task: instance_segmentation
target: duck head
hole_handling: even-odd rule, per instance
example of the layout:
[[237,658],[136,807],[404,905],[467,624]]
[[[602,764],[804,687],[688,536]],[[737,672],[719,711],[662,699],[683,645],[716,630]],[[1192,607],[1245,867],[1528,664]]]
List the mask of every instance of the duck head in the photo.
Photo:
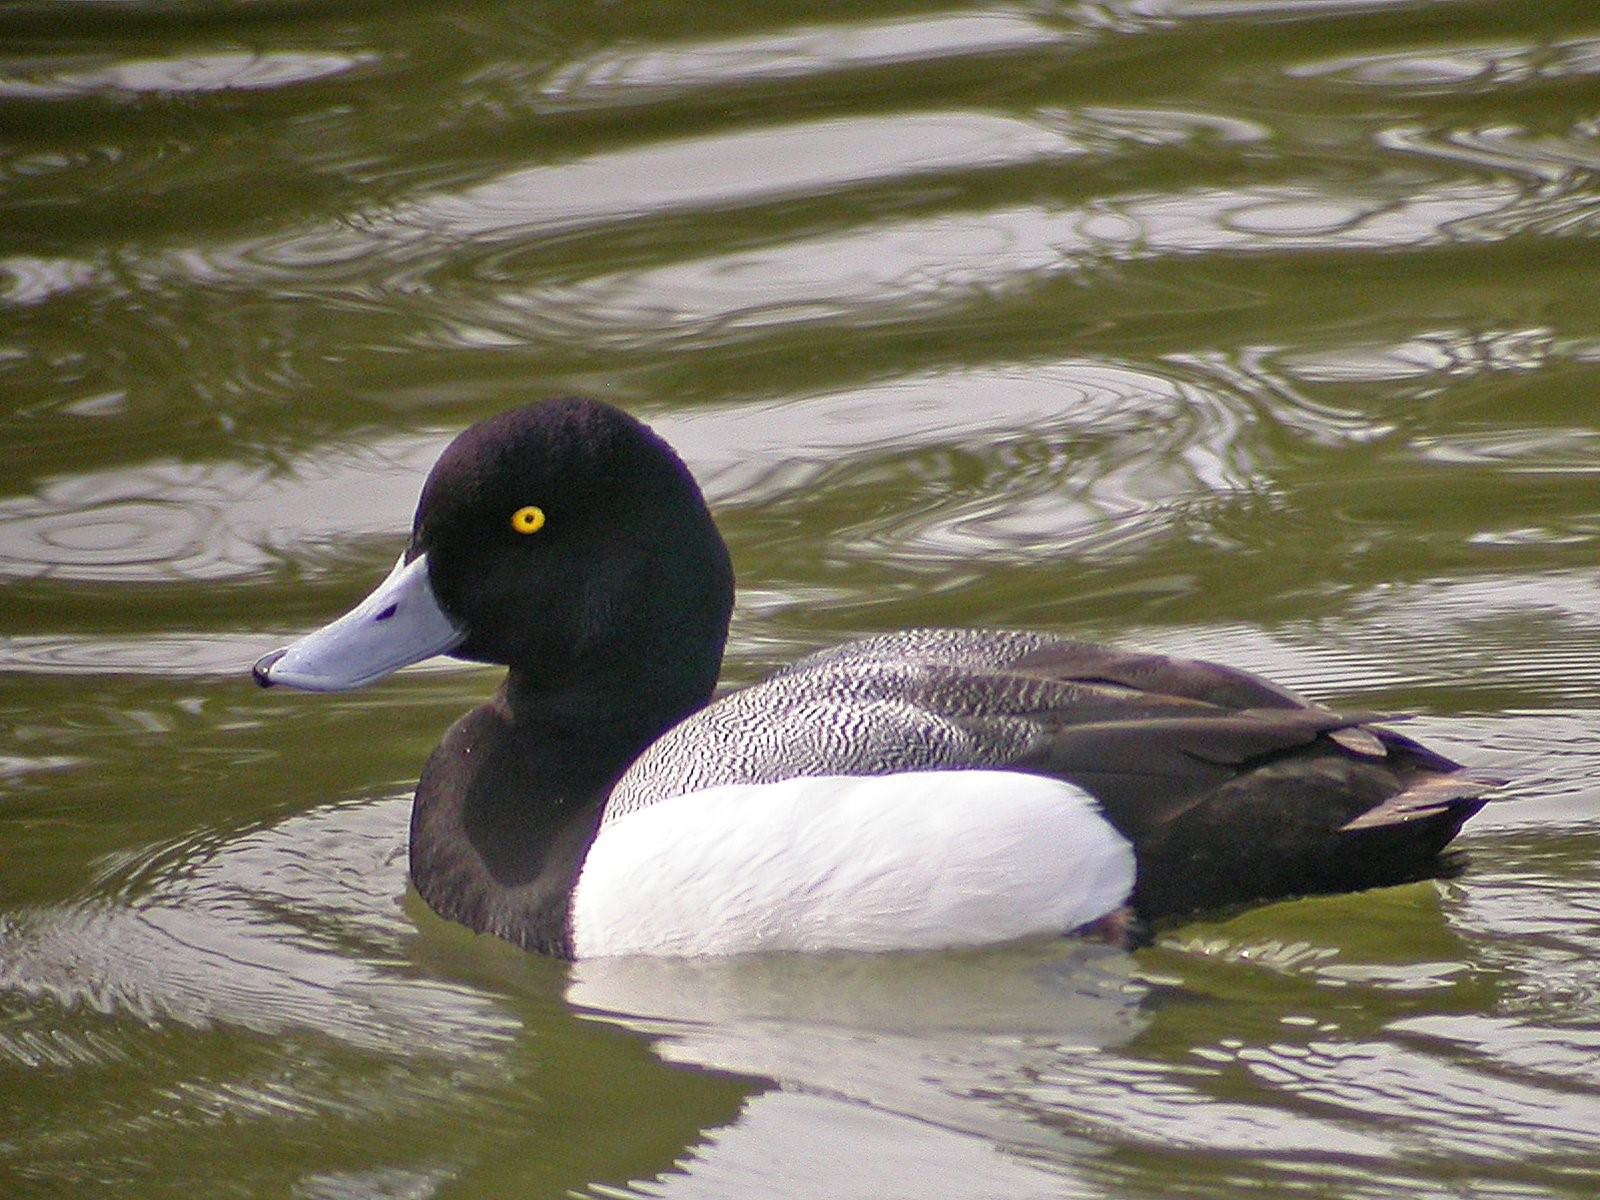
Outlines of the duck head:
[[465,430],[444,450],[422,489],[409,543],[390,576],[348,614],[255,663],[256,682],[322,692],[358,688],[434,654],[509,666],[514,687],[532,695],[607,686],[628,691],[633,705],[653,694],[661,703],[687,711],[704,703],[715,684],[732,604],[733,582],[727,551],[692,475],[668,445],[638,420],[610,405],[583,399],[556,399],[502,413]]

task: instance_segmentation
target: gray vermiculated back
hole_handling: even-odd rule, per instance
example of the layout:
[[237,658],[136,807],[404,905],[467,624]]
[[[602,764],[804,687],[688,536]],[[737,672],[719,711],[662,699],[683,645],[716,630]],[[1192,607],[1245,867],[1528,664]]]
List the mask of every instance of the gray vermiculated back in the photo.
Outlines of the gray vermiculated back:
[[877,774],[958,766],[999,765],[1017,756],[1032,740],[1032,730],[1022,723],[998,721],[978,727],[949,717],[997,717],[1028,710],[1062,685],[1019,677],[988,676],[1043,648],[1074,646],[1069,639],[1022,631],[920,629],[872,637],[820,651],[800,660],[761,683],[722,698],[669,731],[637,760],[613,788],[604,818],[608,821],[677,794],[725,784],[772,782],[790,777],[835,774]]

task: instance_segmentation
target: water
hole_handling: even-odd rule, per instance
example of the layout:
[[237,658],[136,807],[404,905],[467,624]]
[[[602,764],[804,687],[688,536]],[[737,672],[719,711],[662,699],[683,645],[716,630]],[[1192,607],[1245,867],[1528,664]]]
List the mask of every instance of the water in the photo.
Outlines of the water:
[[[1585,1198],[1600,1192],[1600,308],[1597,304],[1600,20],[1592,5],[1352,0],[1112,0],[1075,4],[568,4],[17,0],[0,17],[0,1087],[0,1193],[7,1196],[592,1197]],[[562,966],[445,925],[405,892],[403,854],[409,786],[442,728],[494,684],[490,671],[440,663],[347,698],[257,692],[244,673],[256,654],[344,609],[393,560],[424,472],[454,430],[525,398],[578,390],[628,405],[678,444],[714,499],[742,587],[725,676],[733,685],[844,636],[918,624],[1022,624],[1242,664],[1334,704],[1416,714],[1407,730],[1516,782],[1461,838],[1475,865],[1460,881],[1288,904],[1181,925],[1133,956],[1073,944],[906,958]]]

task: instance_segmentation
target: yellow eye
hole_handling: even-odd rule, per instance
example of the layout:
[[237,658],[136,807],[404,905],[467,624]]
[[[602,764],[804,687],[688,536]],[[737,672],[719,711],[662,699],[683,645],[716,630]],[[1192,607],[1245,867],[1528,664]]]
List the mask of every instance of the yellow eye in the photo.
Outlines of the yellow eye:
[[537,506],[529,505],[519,509],[511,516],[511,526],[518,534],[532,534],[537,532],[546,524],[546,516],[542,509]]

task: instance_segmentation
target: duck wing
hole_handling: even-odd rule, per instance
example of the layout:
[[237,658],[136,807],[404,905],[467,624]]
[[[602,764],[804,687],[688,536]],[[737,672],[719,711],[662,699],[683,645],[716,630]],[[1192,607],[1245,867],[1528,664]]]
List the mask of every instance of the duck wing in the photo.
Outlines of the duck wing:
[[1033,746],[1009,760],[1008,767],[1070,780],[1095,796],[1115,825],[1131,838],[1138,839],[1202,802],[1212,791],[1269,762],[1313,752],[1322,735],[1354,726],[1360,720],[1314,709],[1256,709],[1233,713],[1196,713],[1177,717],[1133,715],[1123,719],[1099,719],[1074,724],[1070,714],[1040,714]]
[[1005,663],[1005,671],[1061,681],[1115,685],[1143,695],[1188,699],[1226,710],[1268,709],[1310,709],[1316,707],[1294,692],[1250,672],[1203,660],[1132,651],[1064,639],[1048,642]]
[[[1108,820],[1133,843],[1139,866],[1133,907],[1145,919],[1298,895],[1349,891],[1451,874],[1461,865],[1441,852],[1501,781],[1469,770],[1362,714],[1341,714],[1310,704],[1239,708],[1189,701],[1190,707],[1161,710],[1170,698],[1128,688],[1122,715],[1086,711],[1075,698],[1057,707],[999,718],[1030,723],[1033,742],[1007,762],[1007,767],[1070,781],[1095,797]],[[1195,681],[1209,695],[1250,693],[1251,682],[1184,672],[1180,687]],[[957,720],[992,723],[996,717],[970,717]]]

